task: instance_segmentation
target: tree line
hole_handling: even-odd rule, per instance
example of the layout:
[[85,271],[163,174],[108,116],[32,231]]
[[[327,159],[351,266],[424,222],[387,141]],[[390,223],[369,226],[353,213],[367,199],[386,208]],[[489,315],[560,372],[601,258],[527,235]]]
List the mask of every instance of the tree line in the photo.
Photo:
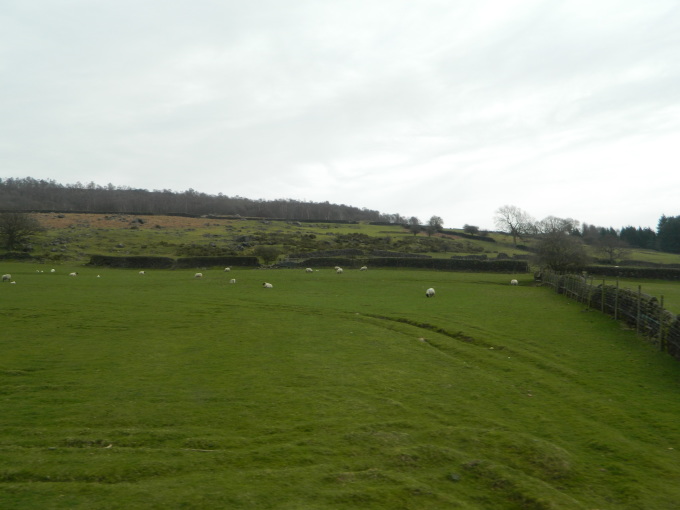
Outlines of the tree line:
[[603,262],[614,264],[625,257],[629,248],[650,249],[673,253],[680,253],[680,216],[670,217],[662,215],[659,221],[656,232],[648,228],[627,226],[617,231],[611,227],[607,228],[585,224],[571,218],[559,218],[550,216],[538,222],[525,211],[513,205],[504,205],[497,210],[494,219],[497,229],[511,235],[516,246],[518,242],[532,240],[531,249],[536,252],[539,263],[554,270],[562,271],[584,266],[589,261],[585,246],[590,245],[595,253],[599,254]]
[[152,191],[110,184],[101,186],[91,182],[85,185],[79,182],[65,185],[52,180],[39,180],[28,177],[0,179],[0,209],[7,211],[41,211],[128,213],[214,215],[326,221],[367,221],[393,223],[406,223],[407,219],[399,214],[388,214],[364,208],[326,202],[309,202],[290,199],[256,200],[237,196],[211,195],[191,189],[180,192],[165,189]]

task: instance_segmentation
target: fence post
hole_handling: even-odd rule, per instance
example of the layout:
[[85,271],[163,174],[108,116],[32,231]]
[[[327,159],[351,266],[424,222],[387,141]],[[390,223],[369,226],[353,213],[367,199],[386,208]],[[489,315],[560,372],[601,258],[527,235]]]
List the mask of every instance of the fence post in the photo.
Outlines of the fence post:
[[661,295],[659,305],[659,314],[658,318],[659,326],[659,347],[662,352],[666,352],[667,350],[666,340],[664,336],[664,316],[665,318],[664,309],[664,297],[665,296]]
[[614,313],[614,319],[618,321],[618,307],[619,287],[619,281],[617,277],[615,291]]
[[636,334],[638,334],[638,336],[640,331],[641,309],[641,285],[638,285],[637,307],[636,326]]

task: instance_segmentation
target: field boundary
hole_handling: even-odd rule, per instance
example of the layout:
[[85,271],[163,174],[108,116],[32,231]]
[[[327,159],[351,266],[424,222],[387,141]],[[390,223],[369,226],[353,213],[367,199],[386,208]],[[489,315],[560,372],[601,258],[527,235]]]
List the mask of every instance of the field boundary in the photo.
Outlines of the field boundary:
[[664,309],[663,296],[659,298],[643,293],[639,284],[637,291],[620,288],[618,278],[615,285],[607,285],[604,278],[601,283],[595,285],[592,277],[588,278],[580,275],[568,275],[549,272],[542,274],[542,283],[551,287],[559,294],[563,294],[569,298],[585,304],[588,308],[596,309],[634,328],[637,334],[644,337],[653,345],[663,352],[666,352],[680,361],[680,317]]

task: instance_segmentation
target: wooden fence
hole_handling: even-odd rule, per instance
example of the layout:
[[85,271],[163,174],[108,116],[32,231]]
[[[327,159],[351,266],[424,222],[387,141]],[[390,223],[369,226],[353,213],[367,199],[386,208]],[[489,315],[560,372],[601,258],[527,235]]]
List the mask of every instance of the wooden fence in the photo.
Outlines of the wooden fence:
[[661,350],[680,360],[680,318],[664,309],[663,296],[659,298],[642,293],[641,286],[634,290],[620,288],[617,279],[615,285],[607,285],[605,280],[593,280],[593,278],[576,275],[562,275],[555,273],[543,273],[542,278],[542,283],[551,287],[557,292],[582,303],[591,308],[596,309],[611,316],[616,320],[624,322],[636,330],[637,334],[646,337],[650,342]]

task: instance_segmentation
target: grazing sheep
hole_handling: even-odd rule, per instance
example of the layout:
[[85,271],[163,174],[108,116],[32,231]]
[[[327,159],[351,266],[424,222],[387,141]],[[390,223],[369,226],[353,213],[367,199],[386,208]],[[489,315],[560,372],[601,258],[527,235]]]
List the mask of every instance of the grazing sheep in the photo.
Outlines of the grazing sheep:
[[337,274],[341,274],[343,273],[343,269],[339,267],[337,269],[336,267],[336,272]]
[[50,271],[51,273],[55,273],[56,271],[53,267]]
[[435,290],[432,288],[428,288],[430,289],[427,289],[425,294],[427,298],[431,297],[434,297],[435,293]]
[[231,284],[235,284],[236,283],[236,279],[232,279],[228,282]]
[[74,277],[78,275],[78,273],[76,272],[71,272],[73,273],[69,273],[69,277],[70,276]]
[[2,281],[11,281],[11,274],[5,274],[3,275],[2,276]]
[[11,281],[10,284],[16,284],[16,281]]
[[264,288],[269,288],[269,289],[273,288],[273,285],[270,283],[264,282],[263,285]]
[[308,267],[308,268],[305,269],[306,272],[309,273],[313,272],[313,269]]
[[518,285],[518,280],[514,279],[513,278],[510,282],[511,285]]
[[225,267],[224,270],[224,272],[228,272],[230,271],[230,267]]
[[141,275],[145,275],[145,271],[141,270],[143,271],[139,271],[140,276]]
[[365,271],[367,270],[367,266],[362,266],[360,269],[360,271]]
[[199,272],[197,273],[195,273],[194,278],[202,278],[203,276],[203,274]]

